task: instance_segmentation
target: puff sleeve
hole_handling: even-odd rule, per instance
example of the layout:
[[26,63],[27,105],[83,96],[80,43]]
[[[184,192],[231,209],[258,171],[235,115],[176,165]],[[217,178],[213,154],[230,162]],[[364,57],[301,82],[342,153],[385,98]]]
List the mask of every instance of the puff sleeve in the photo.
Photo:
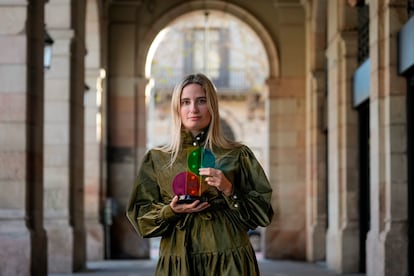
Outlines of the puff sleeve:
[[170,231],[179,219],[182,215],[174,213],[169,205],[169,202],[164,202],[160,193],[160,188],[155,171],[156,170],[151,153],[151,151],[149,151],[144,158],[141,166],[128,202],[126,215],[129,220],[141,237],[147,238],[150,237],[161,236],[165,233]]
[[241,149],[238,160],[240,166],[239,177],[233,179],[233,191],[232,195],[228,196],[223,195],[228,205],[237,215],[238,219],[246,229],[254,229],[260,226],[264,227],[270,224],[274,213],[271,204],[272,189],[263,169],[251,150],[247,146],[243,146]]

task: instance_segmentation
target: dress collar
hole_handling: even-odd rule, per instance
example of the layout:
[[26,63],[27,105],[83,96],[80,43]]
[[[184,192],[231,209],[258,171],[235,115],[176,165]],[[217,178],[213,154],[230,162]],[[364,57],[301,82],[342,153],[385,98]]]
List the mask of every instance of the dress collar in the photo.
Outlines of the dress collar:
[[202,130],[197,136],[193,137],[191,133],[185,130],[182,130],[182,133],[183,145],[189,146],[187,145],[196,146],[200,146],[204,145],[207,134],[207,129]]

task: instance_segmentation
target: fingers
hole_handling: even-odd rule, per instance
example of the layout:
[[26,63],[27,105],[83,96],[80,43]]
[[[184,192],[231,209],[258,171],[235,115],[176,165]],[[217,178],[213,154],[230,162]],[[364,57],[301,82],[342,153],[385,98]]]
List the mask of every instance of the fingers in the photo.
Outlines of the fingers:
[[204,210],[208,208],[211,205],[207,202],[203,202],[201,203],[197,203],[197,205],[191,209],[189,209],[193,211],[191,212],[199,212]]
[[212,168],[200,168],[199,171],[200,175],[216,177],[220,177],[222,174],[221,170],[216,169]]
[[208,185],[213,186],[220,190],[220,184],[221,182],[219,178],[217,177],[209,176],[205,178],[205,181]]
[[216,187],[220,185],[223,174],[222,173],[220,170],[211,168],[200,168],[199,171],[200,175],[205,176],[205,180],[209,185],[216,186]]
[[205,180],[208,185],[216,187],[219,191],[222,191],[222,184],[225,179],[225,177],[221,171],[217,169],[211,168],[200,168],[199,171],[200,175],[207,176],[205,179]]
[[190,213],[199,212],[204,210],[208,208],[211,205],[207,202],[201,202],[201,204],[199,200],[194,201],[193,203],[185,204],[179,204],[178,201],[178,196],[175,196],[172,201],[171,200],[170,206],[175,213]]
[[175,205],[177,205],[178,200],[178,196],[176,194],[173,198],[171,203]]
[[200,175],[206,176],[204,180],[209,185],[214,187],[219,191],[223,193],[228,196],[232,193],[233,187],[232,183],[228,180],[221,170],[212,168],[200,168],[199,171]]

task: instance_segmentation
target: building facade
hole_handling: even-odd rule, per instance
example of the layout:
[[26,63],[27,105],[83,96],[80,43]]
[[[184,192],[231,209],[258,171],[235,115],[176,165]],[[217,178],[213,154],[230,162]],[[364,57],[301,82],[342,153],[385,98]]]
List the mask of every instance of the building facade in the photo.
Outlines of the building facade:
[[[87,261],[108,258],[145,258],[149,256],[149,241],[140,239],[125,218],[125,208],[139,165],[148,145],[148,99],[153,75],[146,68],[158,35],[178,18],[195,13],[203,14],[214,12],[237,18],[254,32],[264,49],[268,67],[265,71],[260,122],[264,164],[274,191],[272,203],[276,213],[271,225],[265,229],[262,242],[265,258],[322,261],[339,273],[363,272],[369,275],[414,275],[413,261],[414,255],[413,95],[414,91],[414,0],[228,0],[180,0],[162,1],[140,0],[2,0],[0,4],[0,243],[0,275],[45,275],[49,272],[70,272],[84,270]],[[52,44],[51,65],[44,64],[47,44]],[[247,104],[236,107],[247,115],[251,112]],[[230,115],[226,120],[229,129],[237,129]]]

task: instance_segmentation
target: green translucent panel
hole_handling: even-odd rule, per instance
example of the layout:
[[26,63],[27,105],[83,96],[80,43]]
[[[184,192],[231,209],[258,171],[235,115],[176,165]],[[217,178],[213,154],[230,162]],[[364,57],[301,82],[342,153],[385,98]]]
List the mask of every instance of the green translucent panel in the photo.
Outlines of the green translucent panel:
[[201,150],[200,148],[196,148],[189,154],[187,162],[188,169],[195,174],[199,174],[198,170],[199,170],[201,162]]
[[215,157],[213,153],[210,150],[202,148],[196,148],[189,154],[188,158],[188,162],[187,164],[190,171],[198,175],[199,175],[199,168],[205,168],[209,167],[214,168],[215,166]]

